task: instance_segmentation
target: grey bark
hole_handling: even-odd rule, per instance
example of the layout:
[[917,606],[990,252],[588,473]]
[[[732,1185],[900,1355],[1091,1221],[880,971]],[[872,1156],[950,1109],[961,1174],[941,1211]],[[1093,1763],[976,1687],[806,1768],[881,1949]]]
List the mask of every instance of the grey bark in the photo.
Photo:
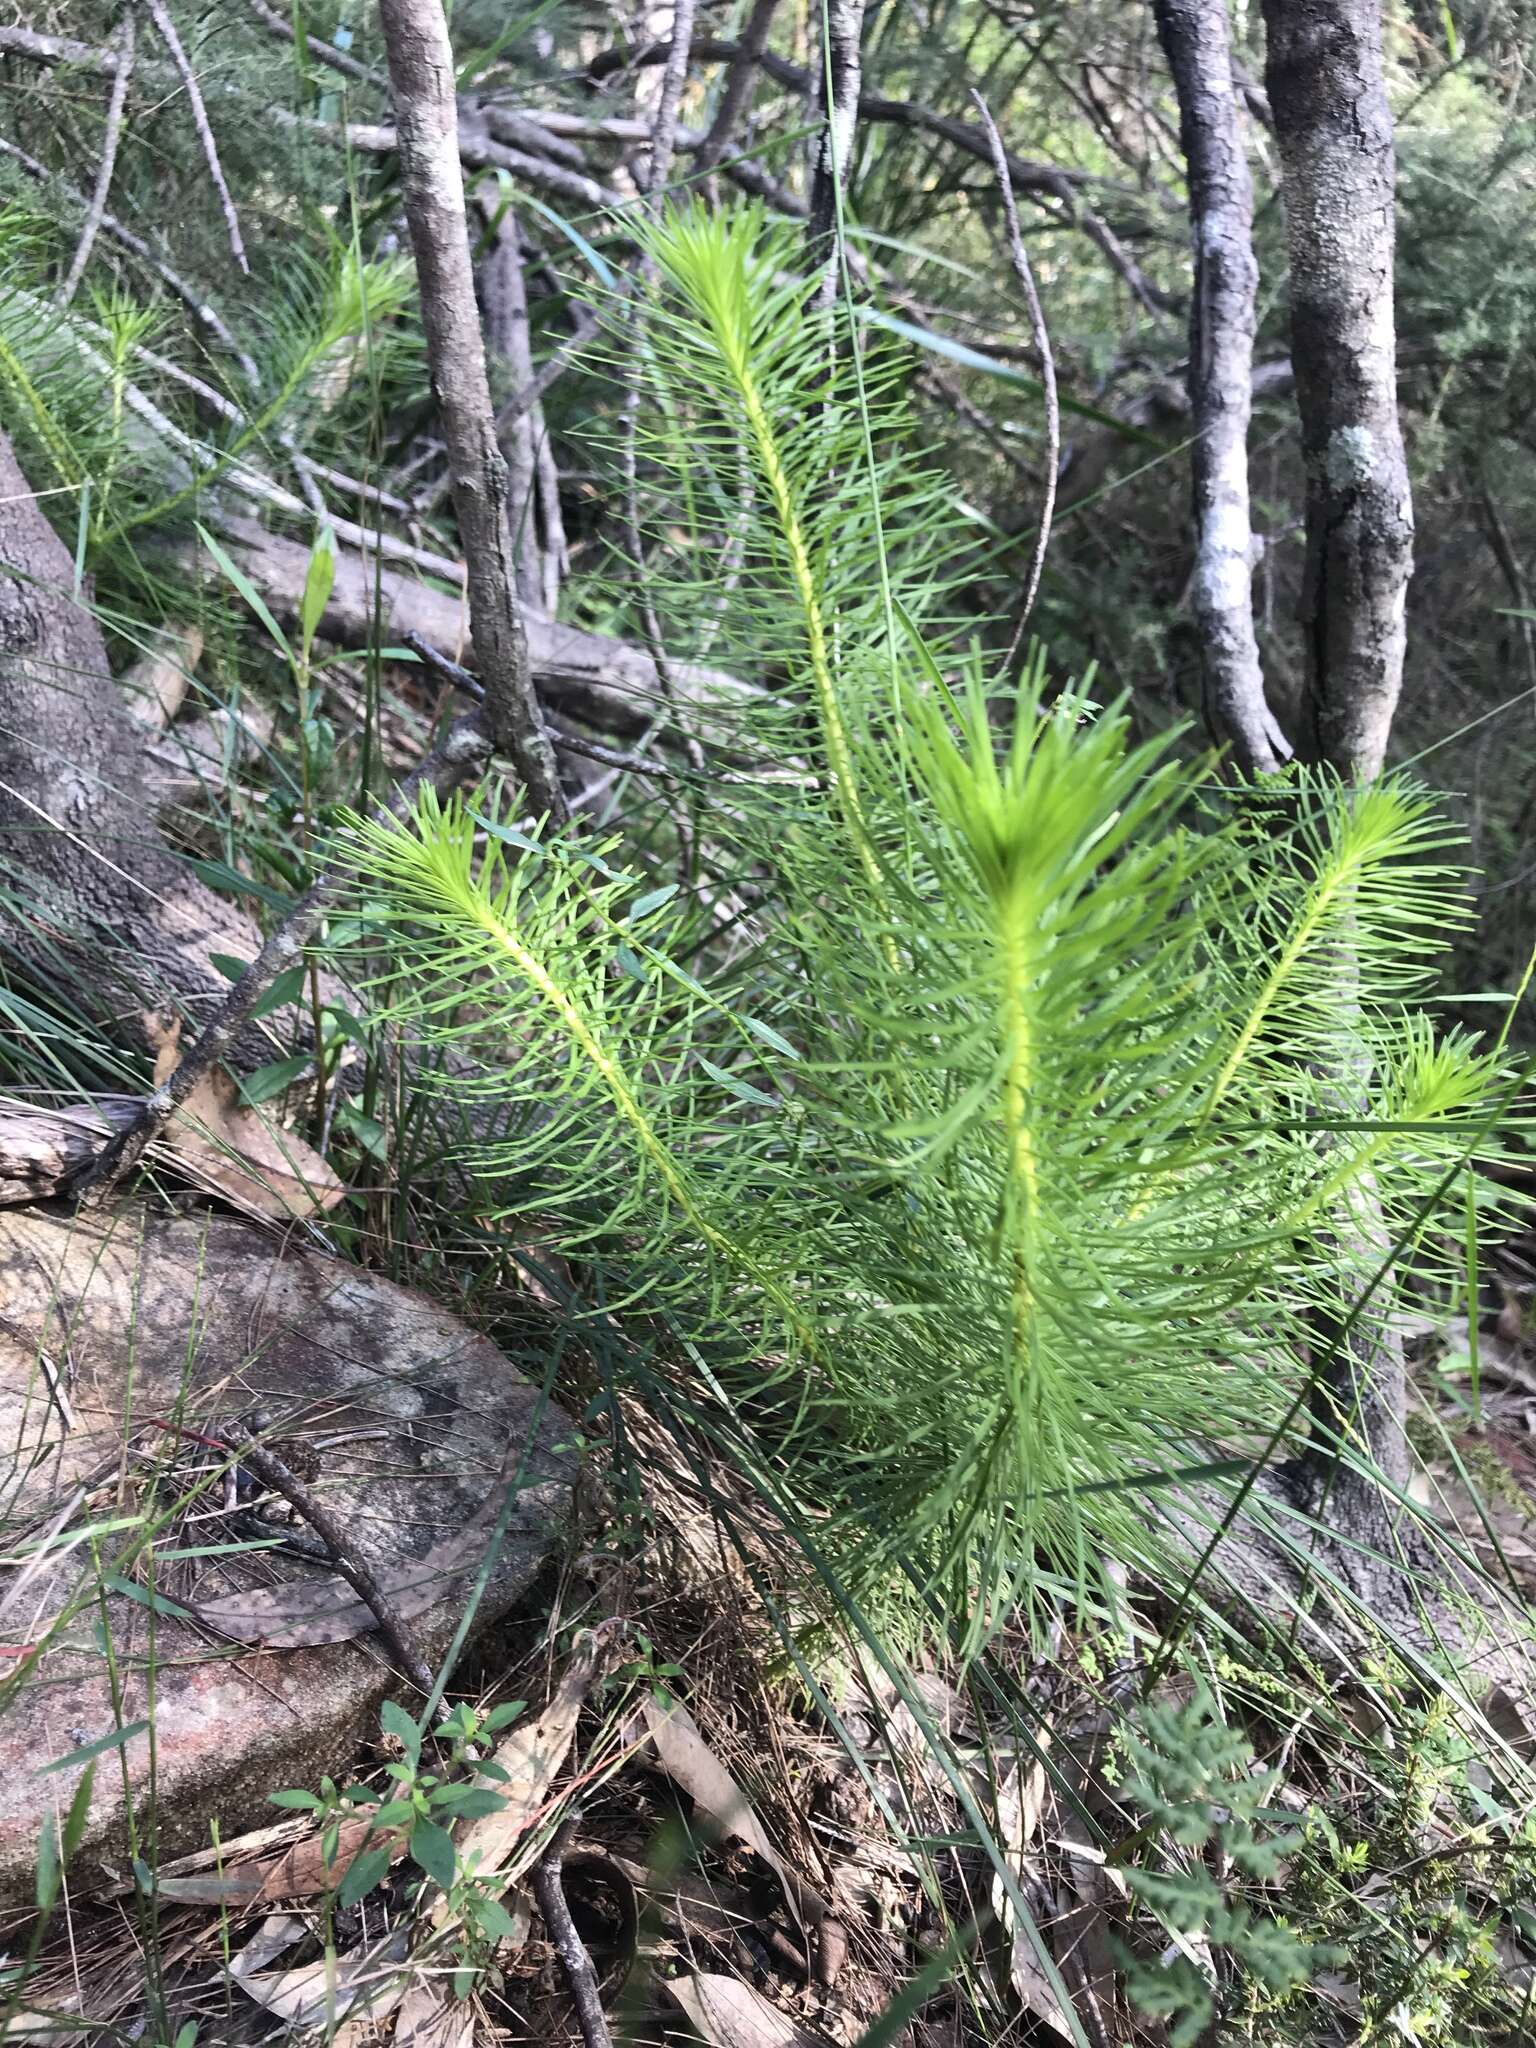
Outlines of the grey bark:
[[1307,556],[1303,599],[1311,751],[1350,778],[1368,779],[1380,773],[1402,680],[1406,591],[1412,565],[1413,513],[1397,407],[1393,304],[1394,156],[1392,121],[1383,81],[1381,0],[1264,0],[1268,48],[1266,82],[1282,166],[1290,262],[1292,353],[1305,459]]
[[[513,525],[518,596],[525,608],[553,616],[557,608],[566,552],[555,471],[540,401],[536,396],[528,404],[497,416],[497,433],[508,471],[509,510]],[[535,389],[526,288],[519,231],[513,211],[505,210],[480,268],[480,293],[486,349],[505,364],[515,392]]]
[[[1394,303],[1395,173],[1392,120],[1383,78],[1381,0],[1265,0],[1266,83],[1282,167],[1290,263],[1292,361],[1306,470],[1306,563],[1301,609],[1306,646],[1306,749],[1349,780],[1369,780],[1381,772],[1402,681],[1406,592],[1412,566],[1413,514],[1397,406]],[[1394,1291],[1390,1275],[1351,1331],[1323,1322],[1318,1340],[1334,1352],[1313,1393],[1316,1449],[1308,1460],[1320,1490],[1346,1517],[1386,1519],[1383,1498],[1336,1466],[1329,1440],[1363,1442],[1380,1471],[1401,1485],[1408,1475],[1403,1344],[1385,1315]],[[1387,1232],[1374,1201],[1336,1217],[1336,1260],[1345,1301],[1389,1252]],[[1343,1114],[1369,1115],[1369,1071],[1345,1029],[1334,1089]],[[1337,965],[1338,1011],[1346,1021],[1358,1003],[1354,956],[1342,951]]]
[[459,155],[454,60],[440,0],[380,0],[380,19],[387,46],[406,210],[415,255],[431,373],[453,477],[453,497],[466,562],[471,634],[494,742],[515,761],[532,805],[558,822],[567,819],[568,808],[534,691],[513,559],[505,461],[497,444],[470,255],[464,187]]
[[1192,594],[1201,650],[1207,715],[1220,737],[1230,741],[1246,773],[1277,770],[1292,751],[1267,703],[1252,610],[1251,572],[1253,559],[1247,450],[1259,275],[1252,239],[1253,199],[1239,104],[1233,82],[1226,0],[1153,0],[1157,29],[1178,96],[1182,147],[1187,167],[1194,287],[1191,303],[1189,391],[1195,431],[1191,457],[1197,542]]
[[[122,1024],[144,1008],[170,1001],[198,1015],[227,985],[208,958],[213,951],[251,958],[262,942],[256,924],[201,883],[159,838],[145,793],[153,778],[148,736],[129,716],[112,678],[100,628],[74,592],[74,563],[35,499],[8,441],[0,435],[0,896],[0,943],[45,972],[89,959],[93,971],[81,988]],[[132,1021],[118,1035],[137,1038]]]
[[822,125],[813,156],[808,233],[813,262],[822,272],[817,296],[822,304],[831,304],[837,289],[836,234],[841,198],[849,177],[861,89],[864,0],[823,0],[823,8],[814,12],[822,27],[822,42],[814,82],[815,105]]

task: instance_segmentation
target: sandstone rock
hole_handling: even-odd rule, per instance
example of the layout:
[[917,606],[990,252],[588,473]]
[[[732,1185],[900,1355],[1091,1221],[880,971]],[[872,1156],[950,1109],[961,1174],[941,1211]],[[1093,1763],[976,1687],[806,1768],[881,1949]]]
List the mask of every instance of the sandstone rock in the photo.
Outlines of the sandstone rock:
[[483,1336],[413,1293],[238,1219],[129,1206],[101,1221],[32,1209],[0,1211],[0,1503],[7,1541],[0,1577],[0,1904],[26,1904],[42,1818],[66,1808],[84,1767],[42,1768],[135,1722],[150,1725],[98,1759],[88,1830],[71,1879],[77,1886],[128,1863],[131,1804],[138,1852],[147,1862],[207,1843],[214,1818],[225,1838],[273,1814],[264,1795],[340,1769],[397,1680],[366,1610],[326,1561],[271,1547],[286,1532],[217,1442],[219,1417],[255,1419],[263,1440],[308,1481],[404,1611],[425,1657],[435,1662],[453,1637],[504,1508],[506,1526],[476,1613],[477,1628],[505,1613],[565,1531],[574,1463],[561,1446],[570,1426]]

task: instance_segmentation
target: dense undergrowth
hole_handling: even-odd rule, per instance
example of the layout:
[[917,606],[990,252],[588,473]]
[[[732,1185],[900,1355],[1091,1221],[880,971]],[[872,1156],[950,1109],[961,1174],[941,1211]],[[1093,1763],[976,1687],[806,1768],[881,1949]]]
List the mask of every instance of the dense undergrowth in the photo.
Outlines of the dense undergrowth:
[[[163,362],[206,364],[165,307],[102,291],[58,319],[44,293],[58,238],[46,208],[12,197],[0,342],[7,424],[70,508],[57,517],[125,658],[188,617],[204,628],[203,708],[276,710],[275,729],[165,825],[198,874],[273,919],[333,849],[357,883],[326,938],[348,994],[318,1002],[319,1071],[299,1028],[246,1090],[322,1148],[350,1185],[329,1242],[453,1304],[540,1371],[558,1322],[561,1387],[607,1490],[603,1561],[635,1578],[655,1651],[622,1681],[712,1700],[720,1587],[730,1580],[757,1692],[734,1723],[754,1798],[795,1839],[797,1782],[763,1757],[820,1727],[876,1788],[863,1827],[903,1869],[927,1916],[888,1985],[937,1954],[970,2040],[1004,2039],[1020,2013],[1087,2041],[1090,2002],[1050,1957],[1045,1872],[1123,1942],[1124,2024],[1173,2041],[1519,2040],[1531,1994],[1530,1777],[1507,1727],[1486,1720],[1454,1666],[1369,1629],[1329,1663],[1194,1557],[1263,1465],[1304,1446],[1317,1323],[1479,1322],[1482,1249],[1505,1220],[1494,1182],[1514,1075],[1503,1031],[1441,1030],[1445,952],[1468,928],[1461,840],[1434,796],[1407,778],[1352,792],[1300,773],[1262,794],[1237,790],[1161,699],[1125,659],[1072,680],[1045,654],[1007,675],[956,473],[913,424],[915,361],[886,327],[806,315],[796,236],[752,211],[680,212],[654,231],[641,438],[649,602],[668,644],[755,685],[692,707],[700,754],[663,746],[609,776],[570,833],[550,832],[498,783],[389,827],[360,823],[367,797],[421,754],[448,707],[418,667],[275,638],[218,568],[193,584],[171,550],[290,432],[319,460],[346,461],[425,400],[406,270],[380,243],[370,172],[261,316],[257,389],[233,379],[213,420]],[[5,1085],[49,1100],[143,1085],[109,1030],[107,995],[7,962]],[[594,349],[570,427],[600,491],[620,474],[622,345]],[[1048,583],[1041,623],[1061,649],[1123,653],[1149,636],[1126,605],[1088,619],[1076,564]],[[572,618],[636,627],[634,593],[595,540],[566,596]],[[1419,1418],[1416,1439],[1439,1483],[1480,1411],[1474,1354],[1469,1402]],[[583,223],[557,259],[611,313],[614,277]],[[714,1578],[671,1584],[668,1545],[710,1524]],[[1339,1249],[1367,1198],[1381,1207],[1390,1259]],[[851,1728],[850,1675],[879,1695],[872,1738]],[[142,1531],[107,1560],[119,1579],[144,1572]],[[1036,1787],[1034,1830],[1004,1796],[1011,1776]],[[970,1719],[932,1710],[936,1672]],[[1466,1557],[1475,1508],[1445,1550]]]

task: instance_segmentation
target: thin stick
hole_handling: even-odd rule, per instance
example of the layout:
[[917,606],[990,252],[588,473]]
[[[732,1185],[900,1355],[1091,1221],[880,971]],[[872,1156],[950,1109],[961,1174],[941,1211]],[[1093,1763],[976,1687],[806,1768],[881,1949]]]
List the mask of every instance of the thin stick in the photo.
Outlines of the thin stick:
[[754,82],[757,65],[765,46],[778,0],[756,0],[736,51],[729,62],[725,84],[713,122],[698,145],[697,170],[706,175],[714,170],[730,147],[735,128]]
[[599,1981],[589,1954],[575,1926],[563,1890],[560,1871],[575,1828],[569,1821],[557,1832],[541,1862],[535,1867],[532,1883],[540,1914],[567,1976],[585,2048],[612,2048],[612,2037],[601,2000]]
[[415,1646],[400,1615],[366,1563],[352,1550],[338,1521],[299,1477],[240,1421],[218,1423],[218,1435],[238,1454],[239,1462],[272,1491],[286,1499],[324,1542],[338,1571],[373,1612],[383,1638],[404,1674],[428,1696],[436,1686],[433,1672]]
[[1054,358],[1039,296],[1020,229],[1008,156],[988,106],[978,90],[971,93],[986,130],[1003,205],[1012,267],[1026,298],[1035,345],[1039,355],[1046,412],[1047,456],[1044,492],[1039,528],[1023,604],[1008,650],[1005,669],[1012,671],[1038,591],[1049,541],[1057,489],[1061,441],[1059,398]]
[[68,307],[79,285],[106,212],[106,204],[115,171],[127,96],[134,71],[136,22],[133,0],[128,1],[121,20],[117,58],[106,122],[101,161],[84,222],[67,275],[56,294],[56,305],[61,309]]
[[147,0],[151,18],[183,81],[203,154],[225,218],[231,250],[242,273],[250,274],[238,217],[222,168],[212,130],[195,73],[174,25],[161,0]]
[[[658,616],[649,592],[640,522],[637,442],[641,383],[647,348],[648,296],[655,282],[655,265],[649,254],[642,254],[629,281],[630,306],[626,344],[633,363],[623,403],[623,528],[626,548],[634,573],[643,633],[668,708],[675,707],[676,696]],[[670,44],[646,157],[638,182],[645,209],[655,218],[675,153],[678,111],[692,44],[696,0],[675,0]],[[680,859],[685,870],[692,866],[692,838],[685,819],[677,818]],[[695,736],[683,733],[684,746],[692,767],[703,770],[703,753]]]
[[[242,350],[221,318],[176,271],[162,261],[143,240],[108,211],[101,214],[100,227],[136,257],[178,297],[197,321],[236,361],[246,382],[255,390],[261,387],[260,374],[250,356]],[[34,181],[54,186],[84,211],[91,202],[67,181],[1,134],[0,154],[17,163]]]
[[471,260],[464,182],[459,156],[454,57],[440,0],[381,0],[380,14],[390,69],[405,208],[416,259],[430,370],[454,479],[454,502],[465,559],[471,634],[492,740],[515,761],[532,806],[560,825],[570,813],[532,682],[526,629],[517,594],[507,502],[507,470],[496,437]]
[[[100,1208],[212,1067],[223,1062],[239,1032],[279,974],[300,961],[345,879],[345,870],[335,865],[324,870],[267,938],[255,959],[244,971],[180,1064],[145,1100],[136,1119],[108,1143],[75,1185],[82,1207]],[[492,748],[483,718],[475,712],[458,723],[377,811],[379,817],[399,816],[409,809],[422,787],[431,786],[443,796],[485,768]]]
[[[368,67],[322,38],[305,35],[305,52],[345,77],[370,86],[381,86],[382,82]],[[269,33],[289,43],[296,42],[292,22],[266,4],[264,0],[247,0],[250,11]]]

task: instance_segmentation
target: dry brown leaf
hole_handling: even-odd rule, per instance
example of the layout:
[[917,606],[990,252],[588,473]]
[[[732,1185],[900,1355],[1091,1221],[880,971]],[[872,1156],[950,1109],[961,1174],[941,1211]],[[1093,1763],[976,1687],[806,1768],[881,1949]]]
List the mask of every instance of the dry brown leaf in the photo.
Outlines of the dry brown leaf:
[[[322,1893],[336,1884],[358,1851],[370,1840],[372,1823],[364,1817],[343,1823],[339,1828],[334,1856],[328,1866],[323,1855],[323,1836],[316,1834],[293,1844],[277,1856],[225,1866],[222,1872],[157,1877],[156,1895],[172,1903],[247,1906]],[[377,1846],[387,1839],[394,1859],[404,1852],[404,1834],[399,1832],[369,1845]]]
[[[991,1888],[992,1904],[1001,1924],[1012,1933],[1010,1972],[1013,1988],[1025,2010],[1070,2040],[1074,2025],[1040,1955],[1038,1928],[1034,1939],[1024,1926],[1001,1877],[994,1875]],[[1026,1851],[1039,1829],[1046,1795],[1046,1776],[1043,1761],[1038,1756],[1021,1754],[1012,1758],[996,1784],[995,1817],[999,1840],[1007,1852],[1010,1869],[1022,1880]],[[1050,1730],[1042,1725],[1037,1742],[1042,1751],[1049,1746]]]
[[[196,1176],[227,1196],[239,1209],[277,1220],[300,1218],[335,1208],[345,1194],[344,1185],[322,1158],[296,1135],[271,1128],[254,1108],[241,1102],[237,1082],[225,1068],[216,1065],[197,1081],[166,1130],[162,1140]],[[158,1088],[181,1063],[181,1021],[164,1013],[148,1013],[144,1020],[145,1034],[156,1052],[153,1079]]]
[[682,2008],[691,2024],[711,2048],[822,2048],[825,2037],[806,2032],[750,1987],[729,1976],[693,1973],[667,1980],[664,1988]]
[[400,1968],[408,1942],[404,1933],[398,1933],[369,1950],[359,1949],[339,1958],[323,1959],[297,1969],[273,1972],[240,1968],[247,1950],[230,1965],[230,1974],[243,1992],[262,2007],[294,2027],[313,2026],[363,2010],[375,2021],[396,2009],[408,1986]]
[[[528,1865],[537,1843],[531,1832],[548,1800],[553,1782],[571,1748],[581,1707],[596,1677],[604,1650],[595,1636],[576,1650],[548,1706],[537,1719],[517,1727],[495,1751],[491,1760],[505,1776],[484,1776],[477,1782],[503,1800],[499,1810],[463,1824],[456,1838],[460,1868],[483,1876],[495,1872],[510,1882]],[[450,1918],[445,1898],[434,1911],[433,1926],[441,1929]]]
[[710,1748],[688,1710],[678,1701],[664,1707],[649,1695],[640,1710],[660,1767],[687,1793],[692,1802],[714,1821],[723,1834],[748,1846],[778,1877],[792,1905],[809,1924],[817,1926],[830,1910],[827,1901],[800,1880],[774,1849],[751,1803]]
[[443,1985],[431,1978],[413,1985],[402,2000],[395,2021],[393,2040],[396,2048],[474,2048],[475,2033],[473,2009],[469,2002],[453,2000]]

